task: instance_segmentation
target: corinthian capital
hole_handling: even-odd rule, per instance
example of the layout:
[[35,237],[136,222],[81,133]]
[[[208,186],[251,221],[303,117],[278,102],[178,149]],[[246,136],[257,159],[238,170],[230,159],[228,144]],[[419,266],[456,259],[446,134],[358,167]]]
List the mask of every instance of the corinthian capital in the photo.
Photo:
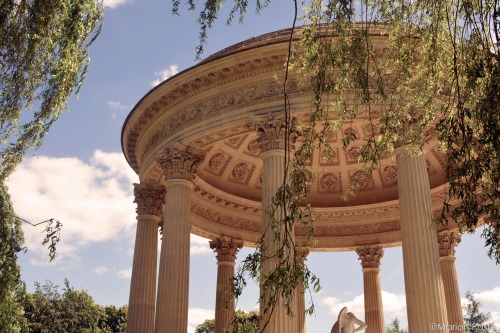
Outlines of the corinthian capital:
[[137,203],[136,211],[138,215],[154,215],[160,217],[163,215],[163,209],[165,202],[165,190],[164,186],[159,185],[147,184],[134,184],[134,194],[135,198],[134,203]]
[[239,250],[243,246],[243,242],[223,237],[210,241],[210,248],[214,250],[217,254],[217,258],[218,262],[230,262],[234,264],[236,259],[236,255]]
[[278,149],[284,150],[286,143],[285,141],[287,130],[290,134],[290,144],[293,144],[298,136],[298,133],[296,129],[297,119],[293,118],[290,120],[288,126],[285,118],[277,118],[270,112],[267,120],[256,122],[254,125],[258,133],[259,139],[262,144],[262,151],[264,152],[269,150]]
[[165,173],[167,180],[174,179],[181,179],[192,180],[196,171],[196,167],[204,161],[204,152],[198,149],[196,149],[190,146],[186,146],[179,143],[176,143],[165,149],[163,155],[157,158],[157,162],[161,165]]
[[455,247],[460,243],[461,239],[461,235],[456,232],[445,231],[438,233],[438,242],[440,257],[455,257]]
[[363,269],[368,268],[380,268],[380,262],[383,256],[384,252],[383,248],[380,246],[366,246],[355,249],[359,257],[359,260],[361,260],[361,264]]

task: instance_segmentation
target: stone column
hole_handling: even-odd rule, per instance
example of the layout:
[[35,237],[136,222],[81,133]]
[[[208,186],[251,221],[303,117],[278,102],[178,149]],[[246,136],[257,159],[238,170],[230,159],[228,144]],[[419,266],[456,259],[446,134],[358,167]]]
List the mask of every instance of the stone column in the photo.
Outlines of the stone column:
[[405,285],[409,331],[413,333],[428,332],[431,324],[447,324],[447,318],[443,284],[439,260],[439,252],[436,240],[436,229],[433,223],[433,211],[429,181],[424,154],[410,156],[403,146],[396,150],[399,200]]
[[380,279],[380,262],[384,253],[382,246],[364,246],[366,247],[357,248],[356,251],[361,261],[363,274],[364,292],[365,322],[367,325],[366,333],[385,333],[385,328]]
[[210,241],[210,246],[217,254],[217,266],[218,264],[217,277],[216,306],[215,309],[215,333],[233,333],[234,308],[234,295],[232,289],[232,281],[234,277],[234,271],[236,255],[239,250],[243,245],[242,241],[237,241],[223,237],[218,239]]
[[[462,309],[458,282],[455,264],[455,247],[461,242],[461,235],[456,232],[445,231],[438,233],[438,240],[440,260],[446,303],[448,323],[453,327],[457,327],[464,324],[464,321]],[[463,332],[463,330],[450,330],[450,333],[456,333]]]
[[155,333],[185,333],[188,325],[188,308],[190,245],[190,224],[191,196],[193,185],[192,181],[196,167],[203,161],[203,152],[176,143],[172,147],[166,149],[163,155],[156,161],[162,166],[167,180],[165,184],[166,196],[166,202],[160,259],[155,324]]
[[165,196],[164,186],[143,184],[134,184],[135,203],[137,203],[137,227],[132,270],[130,293],[129,298],[127,331],[131,333],[154,333],[154,325],[156,294],[156,284],[158,241],[158,229],[163,211]]
[[[297,333],[306,333],[306,327],[305,304],[305,297],[304,292],[305,294],[304,285],[300,283],[297,287],[297,308],[296,312],[297,318]],[[297,250],[299,254],[302,264],[304,264],[306,260],[310,250],[306,247],[298,247]]]
[[[269,114],[267,120],[257,123],[256,126],[262,146],[263,174],[262,199],[262,215],[261,232],[264,238],[264,243],[265,249],[264,256],[271,257],[275,254],[274,233],[270,226],[272,219],[266,212],[272,207],[272,201],[280,186],[282,186],[284,180],[285,154],[285,143],[287,126],[284,119],[275,119],[273,115]],[[264,329],[263,333],[295,333],[297,324],[295,320],[287,315],[286,310],[283,306],[279,298],[272,312],[261,302],[260,310],[261,318],[261,331]],[[274,270],[276,266],[276,262],[271,258],[263,262],[261,270],[261,274],[268,274]],[[274,213],[274,219],[279,220],[283,219],[281,210]],[[261,297],[268,297],[261,287]],[[284,234],[283,230],[279,231]],[[293,236],[293,229],[291,233]]]

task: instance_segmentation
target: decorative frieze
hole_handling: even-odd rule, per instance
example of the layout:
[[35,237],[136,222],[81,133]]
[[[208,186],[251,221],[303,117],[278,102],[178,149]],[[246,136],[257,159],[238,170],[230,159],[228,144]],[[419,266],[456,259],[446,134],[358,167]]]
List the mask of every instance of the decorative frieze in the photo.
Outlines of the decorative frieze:
[[164,186],[151,184],[134,184],[134,197],[135,195],[134,203],[137,203],[137,207],[136,209],[137,215],[154,215],[160,217],[163,215],[163,210],[165,202],[165,190]]
[[176,143],[164,150],[163,155],[156,159],[163,169],[167,180],[176,179],[192,180],[194,178],[194,174],[198,165],[204,161],[204,152],[198,149],[196,149],[190,146],[186,146],[179,143]]
[[356,251],[359,257],[363,269],[368,268],[380,268],[380,263],[384,253],[383,247],[379,246],[364,246],[366,247],[357,248]]
[[456,232],[444,231],[439,233],[437,237],[438,241],[439,251],[440,257],[455,257],[455,247],[460,243],[461,239],[461,235]]
[[236,255],[239,250],[243,247],[243,242],[235,239],[223,237],[210,241],[210,248],[214,250],[217,254],[216,258],[217,258],[218,262],[229,262],[234,263],[236,259]]
[[259,139],[262,145],[262,152],[278,149],[283,150],[285,149],[285,140],[287,132],[289,132],[290,144],[294,144],[298,136],[298,133],[296,129],[297,119],[293,117],[290,122],[287,126],[287,120],[284,118],[277,118],[273,113],[268,113],[266,120],[260,121],[255,123],[255,127],[257,131]]

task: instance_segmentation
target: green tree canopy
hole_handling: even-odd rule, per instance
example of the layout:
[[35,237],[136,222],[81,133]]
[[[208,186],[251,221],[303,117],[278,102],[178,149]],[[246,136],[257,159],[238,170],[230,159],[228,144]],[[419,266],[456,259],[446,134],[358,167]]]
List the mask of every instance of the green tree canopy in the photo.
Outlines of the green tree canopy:
[[[235,317],[233,318],[234,332],[230,333],[259,333],[259,327],[260,317],[258,312],[254,311],[246,312],[240,309],[235,312]],[[196,327],[195,333],[215,333],[215,319],[207,319],[201,324]]]
[[386,333],[408,333],[408,331],[407,330],[400,327],[400,323],[398,318],[395,318],[386,328]]
[[95,303],[92,297],[84,290],[76,290],[70,286],[69,282],[65,279],[65,286],[60,293],[59,287],[48,281],[43,284],[35,283],[36,289],[34,293],[27,293],[23,302],[25,323],[21,332],[40,333],[58,333],[62,332],[71,333],[121,333],[125,332],[127,317],[127,306],[120,307],[110,306],[103,307]]
[[468,302],[463,306],[464,310],[464,321],[466,325],[466,332],[475,333],[485,333],[494,332],[496,329],[492,322],[488,323],[491,317],[489,313],[482,313],[480,309],[481,305],[479,301],[475,299],[475,296],[473,292],[467,291],[466,296]]
[[[0,326],[7,332],[19,332],[20,322],[18,293],[22,288],[20,276],[20,269],[17,263],[17,255],[22,248],[23,235],[19,220],[16,216],[4,181],[22,160],[28,149],[39,147],[50,127],[66,106],[67,100],[72,93],[78,91],[85,76],[89,59],[88,47],[98,34],[103,17],[103,8],[99,1],[93,0],[0,0],[0,250]],[[49,243],[49,256],[53,260],[60,224],[47,226],[47,237],[44,242]]]

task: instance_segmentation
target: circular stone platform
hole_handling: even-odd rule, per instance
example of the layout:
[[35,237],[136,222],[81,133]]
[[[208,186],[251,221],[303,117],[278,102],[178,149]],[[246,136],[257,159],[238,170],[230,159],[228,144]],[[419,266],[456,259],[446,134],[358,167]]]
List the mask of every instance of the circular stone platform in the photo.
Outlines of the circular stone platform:
[[[127,118],[122,131],[122,144],[124,153],[130,165],[139,174],[141,183],[162,183],[165,179],[162,169],[156,162],[156,157],[175,141],[204,150],[206,154],[204,161],[197,169],[192,200],[192,233],[213,239],[222,235],[243,240],[247,246],[252,246],[260,235],[261,213],[262,162],[257,134],[252,124],[272,113],[281,118],[284,108],[282,83],[290,30],[286,29],[253,38],[216,53],[202,62],[170,78],[150,91],[134,108]],[[401,244],[398,198],[397,171],[395,157],[389,156],[380,162],[380,168],[367,177],[362,174],[358,158],[358,148],[372,130],[366,114],[343,126],[342,132],[353,131],[357,139],[348,149],[343,149],[340,139],[343,133],[329,132],[333,153],[329,160],[325,161],[321,151],[316,151],[310,165],[318,178],[311,188],[309,200],[315,210],[314,235],[318,241],[315,251],[335,251],[352,250],[359,246],[377,244],[387,247]],[[445,193],[444,174],[445,158],[439,151],[437,142],[432,142],[425,147],[427,164],[435,213],[440,213]],[[310,109],[311,94],[299,84],[298,78],[292,73],[289,78],[288,92],[293,116],[300,121]],[[346,202],[340,198],[348,185],[348,177],[359,175],[360,194]],[[305,240],[301,228],[296,226],[296,235],[299,242]],[[375,32],[382,43],[384,38],[382,31]],[[372,110],[372,117],[378,110]]]

